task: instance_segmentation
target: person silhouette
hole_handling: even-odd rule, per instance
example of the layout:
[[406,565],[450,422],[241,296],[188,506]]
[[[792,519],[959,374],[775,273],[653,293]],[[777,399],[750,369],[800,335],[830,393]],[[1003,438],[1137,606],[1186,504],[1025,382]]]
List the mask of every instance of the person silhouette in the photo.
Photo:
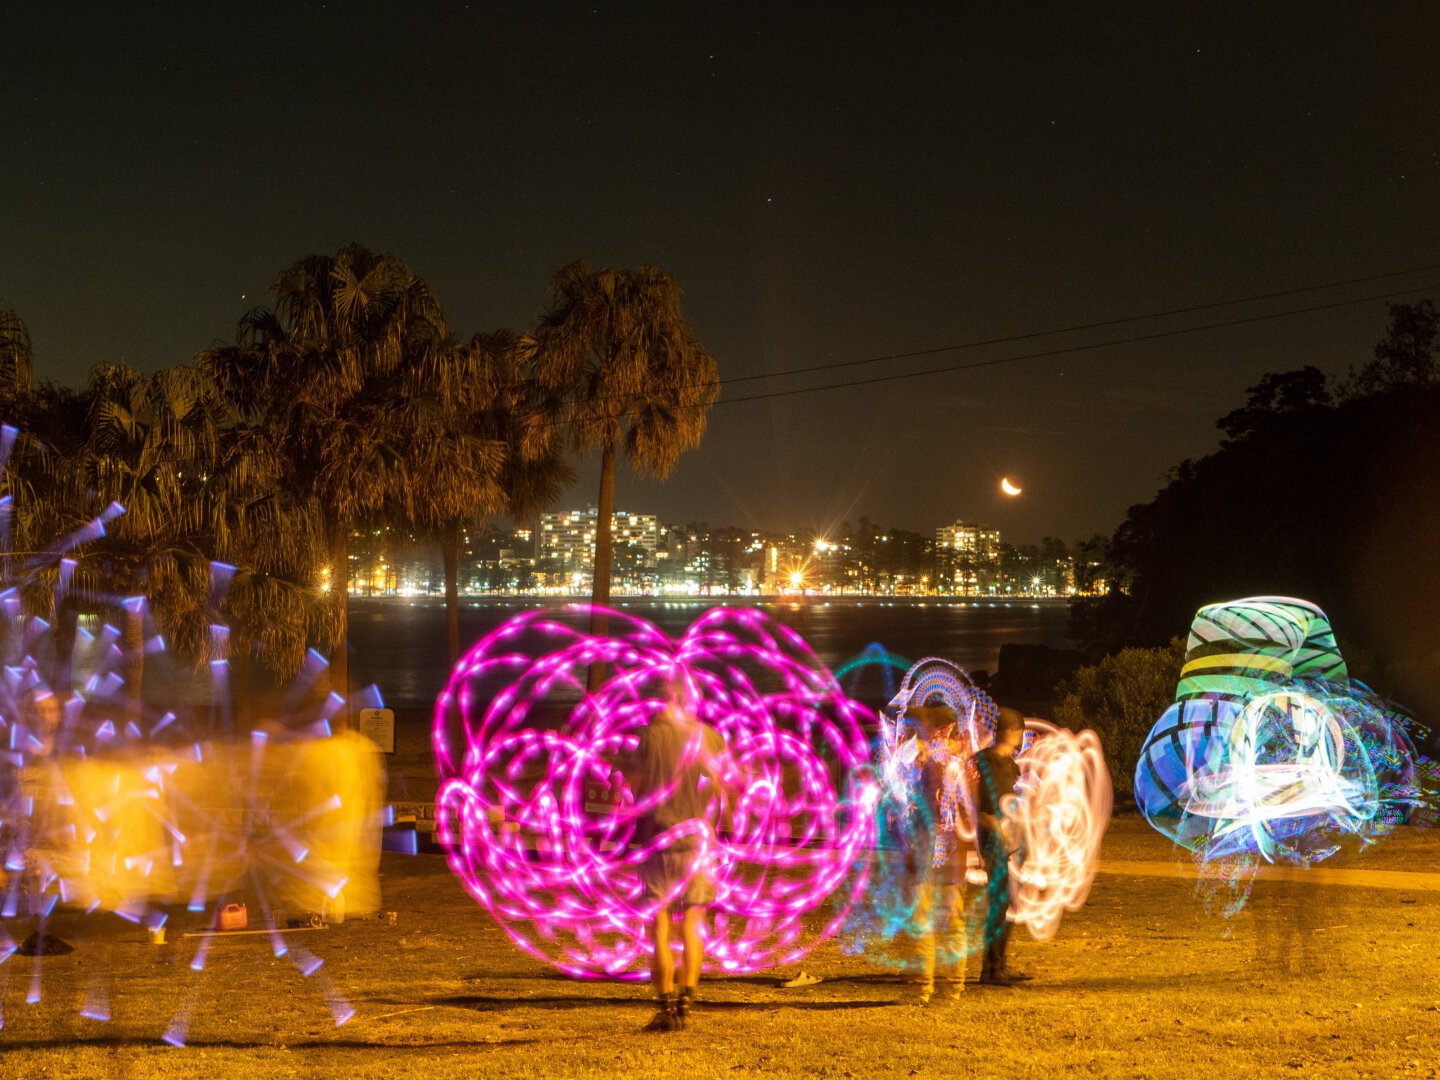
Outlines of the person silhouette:
[[[715,899],[715,882],[711,869],[723,792],[725,742],[717,731],[697,718],[692,687],[684,672],[676,672],[669,682],[667,701],[642,730],[635,753],[632,788],[638,801],[656,800],[637,822],[634,842],[650,846],[638,869],[647,903],[656,905],[651,919],[652,977],[659,1008],[645,1030],[664,1033],[685,1028],[698,990],[704,948],[701,928],[708,906]],[[681,948],[677,994],[677,967],[670,942],[675,909],[680,911]]]
[[1010,901],[1009,861],[1012,849],[1005,822],[1005,799],[1014,794],[1020,771],[1015,756],[1023,741],[1025,729],[1023,716],[1013,708],[1001,707],[998,712],[992,744],[975,755],[976,775],[973,798],[976,811],[976,845],[986,871],[986,913],[984,923],[984,949],[980,981],[982,985],[1009,987],[1031,977],[1009,967],[1007,955],[1010,924],[1008,916]]

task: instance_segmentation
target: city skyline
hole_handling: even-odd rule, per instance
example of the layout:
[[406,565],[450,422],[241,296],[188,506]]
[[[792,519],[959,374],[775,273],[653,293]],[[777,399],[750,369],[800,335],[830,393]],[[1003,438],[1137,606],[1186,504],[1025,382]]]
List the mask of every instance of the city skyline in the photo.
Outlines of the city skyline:
[[[663,522],[654,516],[619,509],[613,513],[616,558],[611,571],[616,595],[856,595],[1051,596],[1097,595],[1105,590],[1104,545],[1047,538],[1039,545],[1006,543],[998,530],[962,519],[934,531],[934,537],[869,522],[824,537],[802,532],[747,530],[725,525]],[[584,595],[592,589],[598,512],[592,507],[541,513],[532,528],[475,530],[460,537],[459,591],[471,595],[497,593]],[[443,588],[443,570],[434,547],[390,528],[355,531],[351,555],[351,592],[358,595],[427,595]]]

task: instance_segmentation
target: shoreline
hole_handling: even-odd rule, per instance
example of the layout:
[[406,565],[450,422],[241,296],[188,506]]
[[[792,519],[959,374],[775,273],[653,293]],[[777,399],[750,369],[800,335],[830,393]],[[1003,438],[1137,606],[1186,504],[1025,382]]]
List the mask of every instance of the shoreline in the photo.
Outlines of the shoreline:
[[[677,640],[706,612],[756,612],[798,634],[817,659],[843,678],[849,662],[866,657],[872,665],[878,652],[892,654],[906,666],[924,656],[944,656],[972,673],[998,671],[1002,649],[1008,658],[1016,646],[1041,645],[1068,653],[1073,644],[1067,632],[1072,609],[1064,600],[1044,598],[1005,599],[844,597],[772,600],[744,597],[653,598],[639,597],[612,600],[618,619],[641,619]],[[370,597],[350,603],[351,680],[356,687],[377,683],[388,706],[430,705],[452,675],[446,654],[445,603],[438,597]],[[586,607],[562,608],[576,597],[486,597],[465,597],[459,608],[462,656],[505,620],[518,615],[552,615],[570,622],[585,618]],[[846,678],[847,691],[860,698],[888,696],[900,672],[861,665]],[[1037,666],[1017,655],[1021,672]]]

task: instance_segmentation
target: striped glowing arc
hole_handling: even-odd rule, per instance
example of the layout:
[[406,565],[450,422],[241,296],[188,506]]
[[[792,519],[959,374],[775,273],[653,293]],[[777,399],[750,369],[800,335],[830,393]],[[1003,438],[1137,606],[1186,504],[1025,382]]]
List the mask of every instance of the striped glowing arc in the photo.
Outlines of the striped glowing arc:
[[1136,801],[1150,824],[1203,861],[1222,859],[1288,863],[1304,867],[1335,854],[1349,840],[1363,846],[1379,841],[1408,814],[1433,806],[1419,779],[1425,760],[1416,752],[1409,720],[1349,676],[1326,614],[1308,601],[1285,597],[1255,597],[1205,606],[1195,615],[1174,702],[1158,720],[1143,746],[1135,776]]

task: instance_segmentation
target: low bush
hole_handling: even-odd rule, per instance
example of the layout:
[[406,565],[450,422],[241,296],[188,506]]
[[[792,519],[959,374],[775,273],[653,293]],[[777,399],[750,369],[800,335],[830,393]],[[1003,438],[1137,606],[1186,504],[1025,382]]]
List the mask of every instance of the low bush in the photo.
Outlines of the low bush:
[[1174,698],[1185,651],[1184,641],[1177,637],[1165,648],[1127,648],[1104,658],[1097,664],[1081,668],[1058,687],[1054,716],[1057,723],[1072,730],[1092,729],[1100,737],[1116,791],[1127,796],[1132,792],[1135,766],[1147,734]]

